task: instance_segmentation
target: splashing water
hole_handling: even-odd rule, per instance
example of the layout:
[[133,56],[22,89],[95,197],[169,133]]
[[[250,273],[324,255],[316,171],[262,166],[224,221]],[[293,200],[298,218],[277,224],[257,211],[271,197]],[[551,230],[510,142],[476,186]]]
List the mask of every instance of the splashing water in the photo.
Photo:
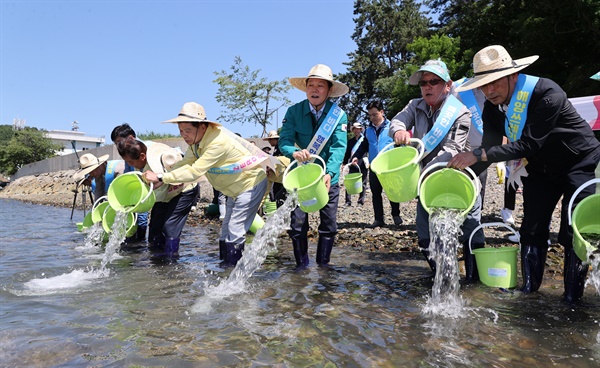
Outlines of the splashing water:
[[458,238],[461,233],[460,227],[464,221],[464,217],[460,215],[460,211],[453,209],[437,208],[432,211],[429,218],[430,232],[430,243],[429,248],[430,258],[436,262],[436,272],[431,296],[427,301],[423,311],[424,313],[456,318],[463,315],[464,302],[460,294],[459,273],[457,255],[457,251],[459,242]]
[[210,312],[212,301],[217,301],[232,295],[241,293],[246,291],[246,282],[252,275],[262,264],[270,251],[276,250],[276,241],[281,232],[289,228],[292,210],[297,206],[297,193],[290,193],[283,205],[276,210],[266,221],[264,226],[258,231],[250,244],[246,244],[242,257],[238,262],[227,279],[221,281],[219,285],[215,286],[208,286],[205,295],[198,300],[191,309],[196,313],[201,313]]
[[[33,279],[25,283],[25,287],[31,291],[41,294],[46,294],[56,292],[62,290],[76,288],[90,284],[93,280],[108,277],[110,273],[110,269],[106,268],[108,264],[118,257],[118,250],[121,244],[125,239],[126,235],[127,217],[127,213],[121,211],[117,211],[108,241],[106,245],[101,264],[99,269],[90,268],[86,270],[76,269],[71,272],[48,278]],[[90,246],[94,246],[102,244],[105,234],[100,223],[96,223],[87,230],[87,235],[85,241],[86,247]]]
[[[582,236],[586,241],[590,243],[591,247],[588,247],[587,252],[587,257],[592,268],[589,278],[586,282],[586,287],[589,283],[595,287],[597,293],[600,294],[600,236],[597,234],[582,234]],[[599,336],[600,339],[600,333]]]

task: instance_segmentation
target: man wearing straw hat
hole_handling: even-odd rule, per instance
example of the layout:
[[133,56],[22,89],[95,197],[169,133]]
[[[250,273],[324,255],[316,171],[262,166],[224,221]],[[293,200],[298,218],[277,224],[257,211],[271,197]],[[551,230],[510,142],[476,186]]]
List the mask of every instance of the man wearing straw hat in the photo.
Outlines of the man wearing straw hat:
[[242,256],[245,245],[246,235],[251,226],[267,188],[267,180],[264,165],[274,167],[277,160],[272,156],[266,154],[261,149],[223,127],[219,123],[207,120],[204,108],[195,102],[186,102],[177,117],[163,122],[177,124],[182,137],[189,146],[182,160],[174,165],[172,171],[163,174],[147,171],[143,174],[147,181],[157,184],[186,183],[195,182],[204,175],[213,187],[227,196],[225,216],[223,220],[219,242],[220,255],[227,265],[235,265]]
[[[284,156],[302,162],[309,161],[311,154],[320,156],[326,164],[324,179],[328,191],[329,201],[320,211],[319,237],[317,248],[316,262],[320,265],[328,265],[337,229],[336,219],[339,196],[339,185],[340,167],[347,147],[347,116],[338,106],[328,99],[342,96],[350,90],[346,85],[333,79],[332,71],[327,65],[317,64],[311,68],[307,76],[289,78],[289,82],[296,88],[304,92],[307,98],[289,108],[285,115],[280,133],[279,147]],[[298,206],[292,213],[289,234],[291,238],[297,267],[304,268],[309,265],[307,232],[309,227],[308,215]]]
[[[181,233],[191,209],[198,199],[198,189],[196,183],[173,183],[166,185],[162,185],[155,190],[156,200],[151,210],[152,214],[149,225],[149,236],[151,248],[160,257],[174,258],[178,256]],[[131,166],[141,171],[151,170],[155,173],[164,174],[176,163],[182,160],[182,156],[179,150],[162,143],[154,142],[148,146],[143,142],[130,136],[117,141],[117,149],[122,158]]]
[[80,169],[73,175],[73,179],[77,182],[83,181],[84,185],[92,186],[95,201],[107,194],[108,188],[113,180],[119,175],[124,173],[125,168],[125,164],[123,160],[108,160],[109,156],[108,154],[99,157],[99,158],[90,153],[86,153],[79,158]]
[[[453,81],[451,79],[445,63],[440,60],[429,60],[409,77],[409,84],[419,85],[423,97],[411,100],[406,107],[392,119],[389,134],[396,144],[409,144],[411,136],[410,129],[414,137],[422,140],[425,146],[425,154],[421,164],[426,165],[449,161],[451,157],[467,149],[471,122],[471,115],[467,107],[451,93]],[[475,257],[471,252],[468,242],[472,231],[480,224],[481,216],[481,193],[477,193],[477,198],[473,207],[467,215],[462,225],[462,236],[460,240],[463,245],[463,252],[465,264],[465,281],[470,282],[475,282],[479,280]],[[416,220],[418,243],[432,271],[436,272],[437,265],[430,252],[431,247],[439,247],[439,244],[430,244],[429,221],[429,214],[418,200]],[[479,248],[484,246],[485,238],[481,228],[473,237],[472,248]]]
[[[522,159],[524,165],[512,171],[508,181],[522,183],[524,216],[520,230],[521,250],[521,263],[523,282],[521,290],[527,293],[537,291],[542,283],[548,247],[549,229],[553,211],[562,196],[561,219],[558,242],[564,246],[564,299],[568,302],[575,302],[583,296],[588,268],[574,253],[572,242],[573,232],[567,221],[568,205],[574,192],[585,182],[594,178],[594,171],[600,159],[600,143],[595,137],[589,125],[577,112],[569,101],[564,91],[552,80],[518,73],[537,60],[538,55],[514,60],[503,46],[493,45],[480,50],[473,58],[474,77],[456,91],[478,88],[485,94],[486,100],[482,114],[484,127],[482,149],[456,155],[449,163],[450,167],[463,168],[471,165],[476,173],[485,170],[490,163]],[[589,186],[576,197],[573,206],[594,192],[594,186]],[[509,143],[502,145],[503,136],[508,137]]]

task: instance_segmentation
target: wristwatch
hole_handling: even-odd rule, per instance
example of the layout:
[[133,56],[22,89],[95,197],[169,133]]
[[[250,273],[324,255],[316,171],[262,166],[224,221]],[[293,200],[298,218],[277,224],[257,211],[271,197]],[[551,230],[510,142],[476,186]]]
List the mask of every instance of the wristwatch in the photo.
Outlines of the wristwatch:
[[477,162],[480,162],[482,159],[482,150],[479,148],[477,148],[472,151],[472,152],[475,156],[477,158]]
[[157,177],[159,182],[163,182],[163,174],[161,173],[156,175],[158,176]]

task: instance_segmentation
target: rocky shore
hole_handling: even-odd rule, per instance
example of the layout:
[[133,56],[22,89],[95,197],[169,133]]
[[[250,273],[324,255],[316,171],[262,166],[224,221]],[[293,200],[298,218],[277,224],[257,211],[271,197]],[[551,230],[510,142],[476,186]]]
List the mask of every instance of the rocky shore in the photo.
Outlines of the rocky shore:
[[[345,206],[344,191],[342,187],[338,215],[339,232],[335,246],[352,247],[358,251],[399,252],[418,252],[415,222],[416,200],[401,204],[401,215],[404,221],[400,226],[393,225],[388,202],[384,200],[387,227],[371,229],[366,227],[373,222],[372,198],[370,192],[367,188],[364,205],[360,206],[356,204],[358,195],[352,196],[353,206]],[[72,207],[75,194],[75,184],[72,180],[73,171],[69,170],[19,178],[0,191],[0,198],[13,199],[43,205]],[[483,223],[501,221],[500,213],[503,203],[503,185],[497,183],[495,168],[491,167],[489,172],[482,218]],[[562,277],[563,249],[556,241],[560,216],[560,202],[554,213],[551,229],[551,244],[547,264],[547,272],[555,277]],[[201,194],[196,210],[189,217],[187,226],[198,226],[209,222],[219,227],[219,219],[205,215],[204,209],[211,203],[213,196],[212,186],[204,179],[200,182]],[[512,232],[502,227],[486,228],[486,243],[490,246],[498,246],[513,245],[507,238]],[[318,214],[311,214],[310,218],[311,224],[310,241],[316,242]],[[517,203],[514,215],[517,228],[521,222],[522,212],[522,198],[517,194]],[[82,198],[85,194],[87,209],[91,207],[88,193],[79,191],[75,205],[81,209],[84,203]],[[284,233],[280,236],[284,239],[288,236]]]

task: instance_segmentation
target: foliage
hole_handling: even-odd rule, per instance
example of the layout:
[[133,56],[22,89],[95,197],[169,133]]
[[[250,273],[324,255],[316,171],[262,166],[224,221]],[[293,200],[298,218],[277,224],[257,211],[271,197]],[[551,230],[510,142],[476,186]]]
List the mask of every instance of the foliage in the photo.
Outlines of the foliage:
[[27,164],[42,160],[56,156],[56,151],[63,149],[62,145],[53,143],[46,135],[46,131],[41,131],[36,128],[25,127],[23,130],[14,131],[13,135],[6,146],[0,146],[0,171],[10,175],[16,173],[18,169]]
[[3,147],[7,145],[13,136],[14,135],[13,126],[11,125],[0,125],[0,147]]
[[266,136],[267,132],[266,128],[270,120],[278,109],[291,103],[286,94],[292,87],[284,80],[268,82],[266,78],[259,78],[260,69],[252,72],[249,67],[244,65],[239,55],[230,68],[230,73],[223,70],[213,73],[219,77],[213,81],[219,85],[216,100],[227,109],[217,119],[233,123],[254,123],[263,127],[262,137]]
[[349,122],[358,121],[365,117],[368,102],[375,99],[380,99],[384,101],[384,105],[390,97],[389,86],[395,84],[389,82],[388,78],[393,78],[395,74],[401,71],[412,56],[407,47],[416,37],[426,36],[430,33],[428,29],[429,20],[419,9],[419,4],[413,0],[400,1],[388,0],[356,0],[354,7],[355,21],[356,25],[352,38],[357,44],[357,50],[348,54],[350,61],[344,64],[348,66],[348,71],[337,76],[338,80],[347,84],[350,88],[350,93],[340,98],[339,104],[348,114]]
[[174,138],[181,138],[179,137],[181,136],[168,133],[159,133],[152,131],[145,131],[147,132],[137,134],[137,137],[142,140],[156,140]]

